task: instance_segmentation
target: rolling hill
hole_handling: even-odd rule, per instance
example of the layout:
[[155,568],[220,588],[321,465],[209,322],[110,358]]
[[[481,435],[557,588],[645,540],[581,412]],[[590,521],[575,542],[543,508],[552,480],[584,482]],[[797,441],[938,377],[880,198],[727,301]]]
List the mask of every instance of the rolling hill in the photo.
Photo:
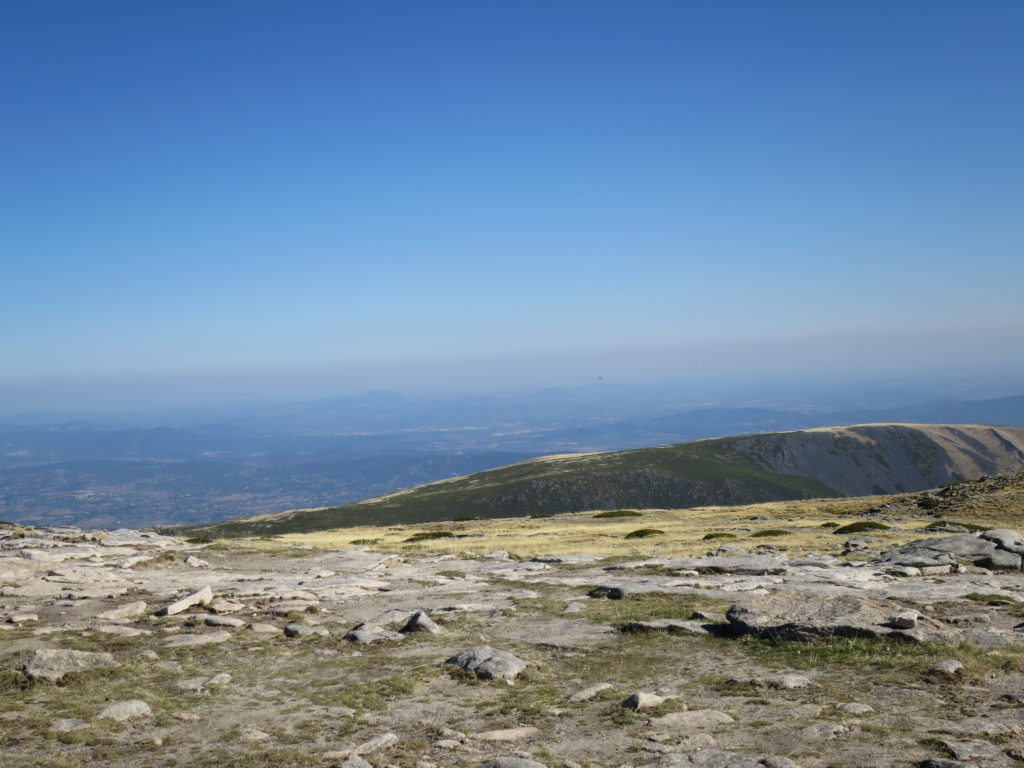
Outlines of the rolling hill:
[[919,491],[955,481],[1024,468],[1024,428],[969,425],[868,424],[714,439],[626,451],[550,456],[430,484],[342,506],[284,512],[188,528],[194,535],[217,536],[273,535],[361,525],[390,525],[474,517],[493,518],[624,508],[678,508]]

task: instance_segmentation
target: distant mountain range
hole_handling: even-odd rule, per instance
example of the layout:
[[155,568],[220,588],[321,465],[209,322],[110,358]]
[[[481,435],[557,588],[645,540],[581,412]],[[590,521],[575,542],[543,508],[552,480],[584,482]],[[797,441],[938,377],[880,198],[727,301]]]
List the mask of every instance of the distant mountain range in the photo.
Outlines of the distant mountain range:
[[292,508],[344,504],[425,483],[493,468],[545,454],[619,450],[725,436],[867,422],[980,423],[1024,426],[1024,396],[985,400],[946,400],[902,407],[831,409],[768,407],[677,407],[671,390],[587,389],[582,391],[550,390],[516,397],[412,398],[386,392],[232,413],[214,412],[145,417],[124,425],[71,421],[59,423],[0,425],[0,518],[38,524],[59,523],[106,527],[201,523]]
[[723,438],[634,450],[547,457],[453,479],[445,480],[344,506],[260,516],[193,529],[197,533],[220,536],[278,534],[359,525],[390,525],[472,517],[491,518],[626,508],[675,508],[739,504],[796,499],[915,492],[952,482],[1024,468],[1024,428],[965,425],[871,424]]

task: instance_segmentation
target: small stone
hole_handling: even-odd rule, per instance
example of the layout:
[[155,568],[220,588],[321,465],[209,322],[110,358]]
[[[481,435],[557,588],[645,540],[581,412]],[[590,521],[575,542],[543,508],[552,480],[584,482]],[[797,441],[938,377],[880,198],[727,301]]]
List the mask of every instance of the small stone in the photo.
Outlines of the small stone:
[[35,651],[24,667],[25,674],[30,678],[57,681],[63,678],[66,674],[103,668],[118,667],[118,663],[110,653],[102,653],[57,649],[41,649]]
[[856,716],[860,716],[872,713],[876,710],[869,705],[858,703],[842,703],[837,705],[836,704],[836,709],[846,714]]
[[431,634],[442,634],[446,631],[431,619],[424,611],[417,611],[407,621],[400,631],[404,633],[410,633],[419,632]]
[[797,732],[801,739],[811,742],[829,740],[849,730],[846,726],[834,723],[823,722],[810,725]]
[[963,664],[959,661],[955,659],[944,659],[930,666],[928,672],[941,676],[952,678],[958,677],[962,672],[963,668]]
[[197,557],[193,555],[189,555],[184,561],[187,566],[192,567],[207,567],[210,565],[207,561]]
[[24,612],[22,613],[16,613],[10,614],[7,618],[7,622],[13,624],[19,624],[35,622],[39,620],[37,614]]
[[149,716],[152,712],[150,706],[143,700],[134,699],[115,703],[108,706],[101,711],[96,717],[96,719],[112,719],[121,722],[128,720],[134,717]]
[[65,733],[77,730],[87,726],[86,721],[78,718],[63,718],[55,721],[51,724],[49,730],[60,733]]
[[241,736],[241,740],[247,742],[254,743],[266,741],[272,738],[270,734],[267,733],[252,727],[247,727],[242,729]]
[[613,687],[610,683],[599,683],[584,689],[568,697],[567,701],[572,702],[583,702],[591,699],[602,692]]
[[994,757],[998,751],[995,746],[987,742],[979,740],[970,740],[960,741],[947,739],[941,742],[957,760],[963,760],[970,761]]
[[249,630],[258,634],[276,634],[281,631],[277,626],[266,623],[252,622],[245,627]]
[[245,622],[240,619],[228,616],[216,615],[204,616],[204,623],[208,626],[223,627],[240,628],[245,626]]
[[158,615],[174,615],[182,612],[187,609],[196,605],[206,605],[212,602],[213,598],[212,588],[208,585],[175,601],[158,611]]
[[675,712],[650,720],[650,725],[657,727],[710,728],[736,721],[727,713],[715,710],[706,709],[702,710]]
[[889,623],[894,627],[900,629],[912,629],[917,626],[920,615],[917,611],[909,610],[895,614],[891,617]]
[[375,737],[359,745],[352,750],[352,754],[361,756],[371,754],[384,748],[398,741],[398,737],[395,733],[388,732]]
[[227,614],[236,612],[246,608],[243,603],[221,597],[216,597],[208,606],[208,608],[218,614]]
[[576,613],[581,612],[585,610],[585,604],[578,601],[573,601],[563,606],[563,612],[568,613]]
[[636,692],[620,703],[620,706],[631,710],[635,712],[656,707],[664,703],[666,698],[652,693],[642,692]]
[[228,631],[219,631],[197,634],[182,634],[173,636],[164,642],[164,647],[171,648],[192,647],[197,646],[222,643],[230,640],[232,636]]
[[515,741],[534,737],[540,734],[540,729],[530,726],[493,730],[476,733],[474,737],[479,740],[504,742]]
[[803,688],[810,686],[811,682],[808,678],[802,675],[790,673],[770,676],[765,679],[766,684],[772,688],[788,690]]
[[290,638],[322,636],[329,636],[329,632],[326,627],[318,626],[313,626],[297,624],[287,624],[284,629],[284,635]]
[[502,757],[484,764],[486,768],[547,768],[544,764],[528,758],[510,757]]
[[922,761],[919,768],[971,768],[971,764],[966,762],[959,761],[946,758],[933,758]]
[[480,679],[499,679],[514,680],[527,666],[526,662],[507,652],[497,650],[488,646],[476,646],[461,652],[446,660],[446,664],[457,666],[467,671],[474,672]]

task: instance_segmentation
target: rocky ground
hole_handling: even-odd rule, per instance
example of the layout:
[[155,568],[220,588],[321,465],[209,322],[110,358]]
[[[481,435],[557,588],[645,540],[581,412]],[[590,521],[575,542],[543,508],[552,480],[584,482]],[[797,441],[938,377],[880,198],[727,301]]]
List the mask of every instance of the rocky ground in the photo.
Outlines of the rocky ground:
[[500,551],[473,557],[385,554],[363,548],[315,549],[266,542],[200,543],[138,531],[104,532],[0,525],[0,679],[3,685],[0,732],[4,766],[359,766],[545,768],[702,765],[707,766],[1009,766],[1024,761],[1024,539],[1011,531],[935,531],[926,539],[860,561],[810,553],[723,554],[632,560],[565,555],[519,561]]

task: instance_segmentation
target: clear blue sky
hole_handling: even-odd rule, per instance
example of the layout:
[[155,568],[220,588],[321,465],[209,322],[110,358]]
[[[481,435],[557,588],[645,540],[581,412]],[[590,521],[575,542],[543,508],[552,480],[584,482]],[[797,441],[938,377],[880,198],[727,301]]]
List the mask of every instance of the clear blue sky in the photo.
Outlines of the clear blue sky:
[[416,380],[418,365],[448,361],[453,385],[471,370],[524,373],[539,385],[629,372],[685,376],[699,349],[707,371],[729,355],[713,350],[760,350],[759,367],[924,364],[947,345],[968,364],[1024,362],[1024,144],[1024,3],[999,1],[726,2],[561,0],[500,2],[6,1],[0,10],[0,261],[0,384],[32,384],[192,373],[243,380],[258,371],[345,369],[331,387],[394,386]]

